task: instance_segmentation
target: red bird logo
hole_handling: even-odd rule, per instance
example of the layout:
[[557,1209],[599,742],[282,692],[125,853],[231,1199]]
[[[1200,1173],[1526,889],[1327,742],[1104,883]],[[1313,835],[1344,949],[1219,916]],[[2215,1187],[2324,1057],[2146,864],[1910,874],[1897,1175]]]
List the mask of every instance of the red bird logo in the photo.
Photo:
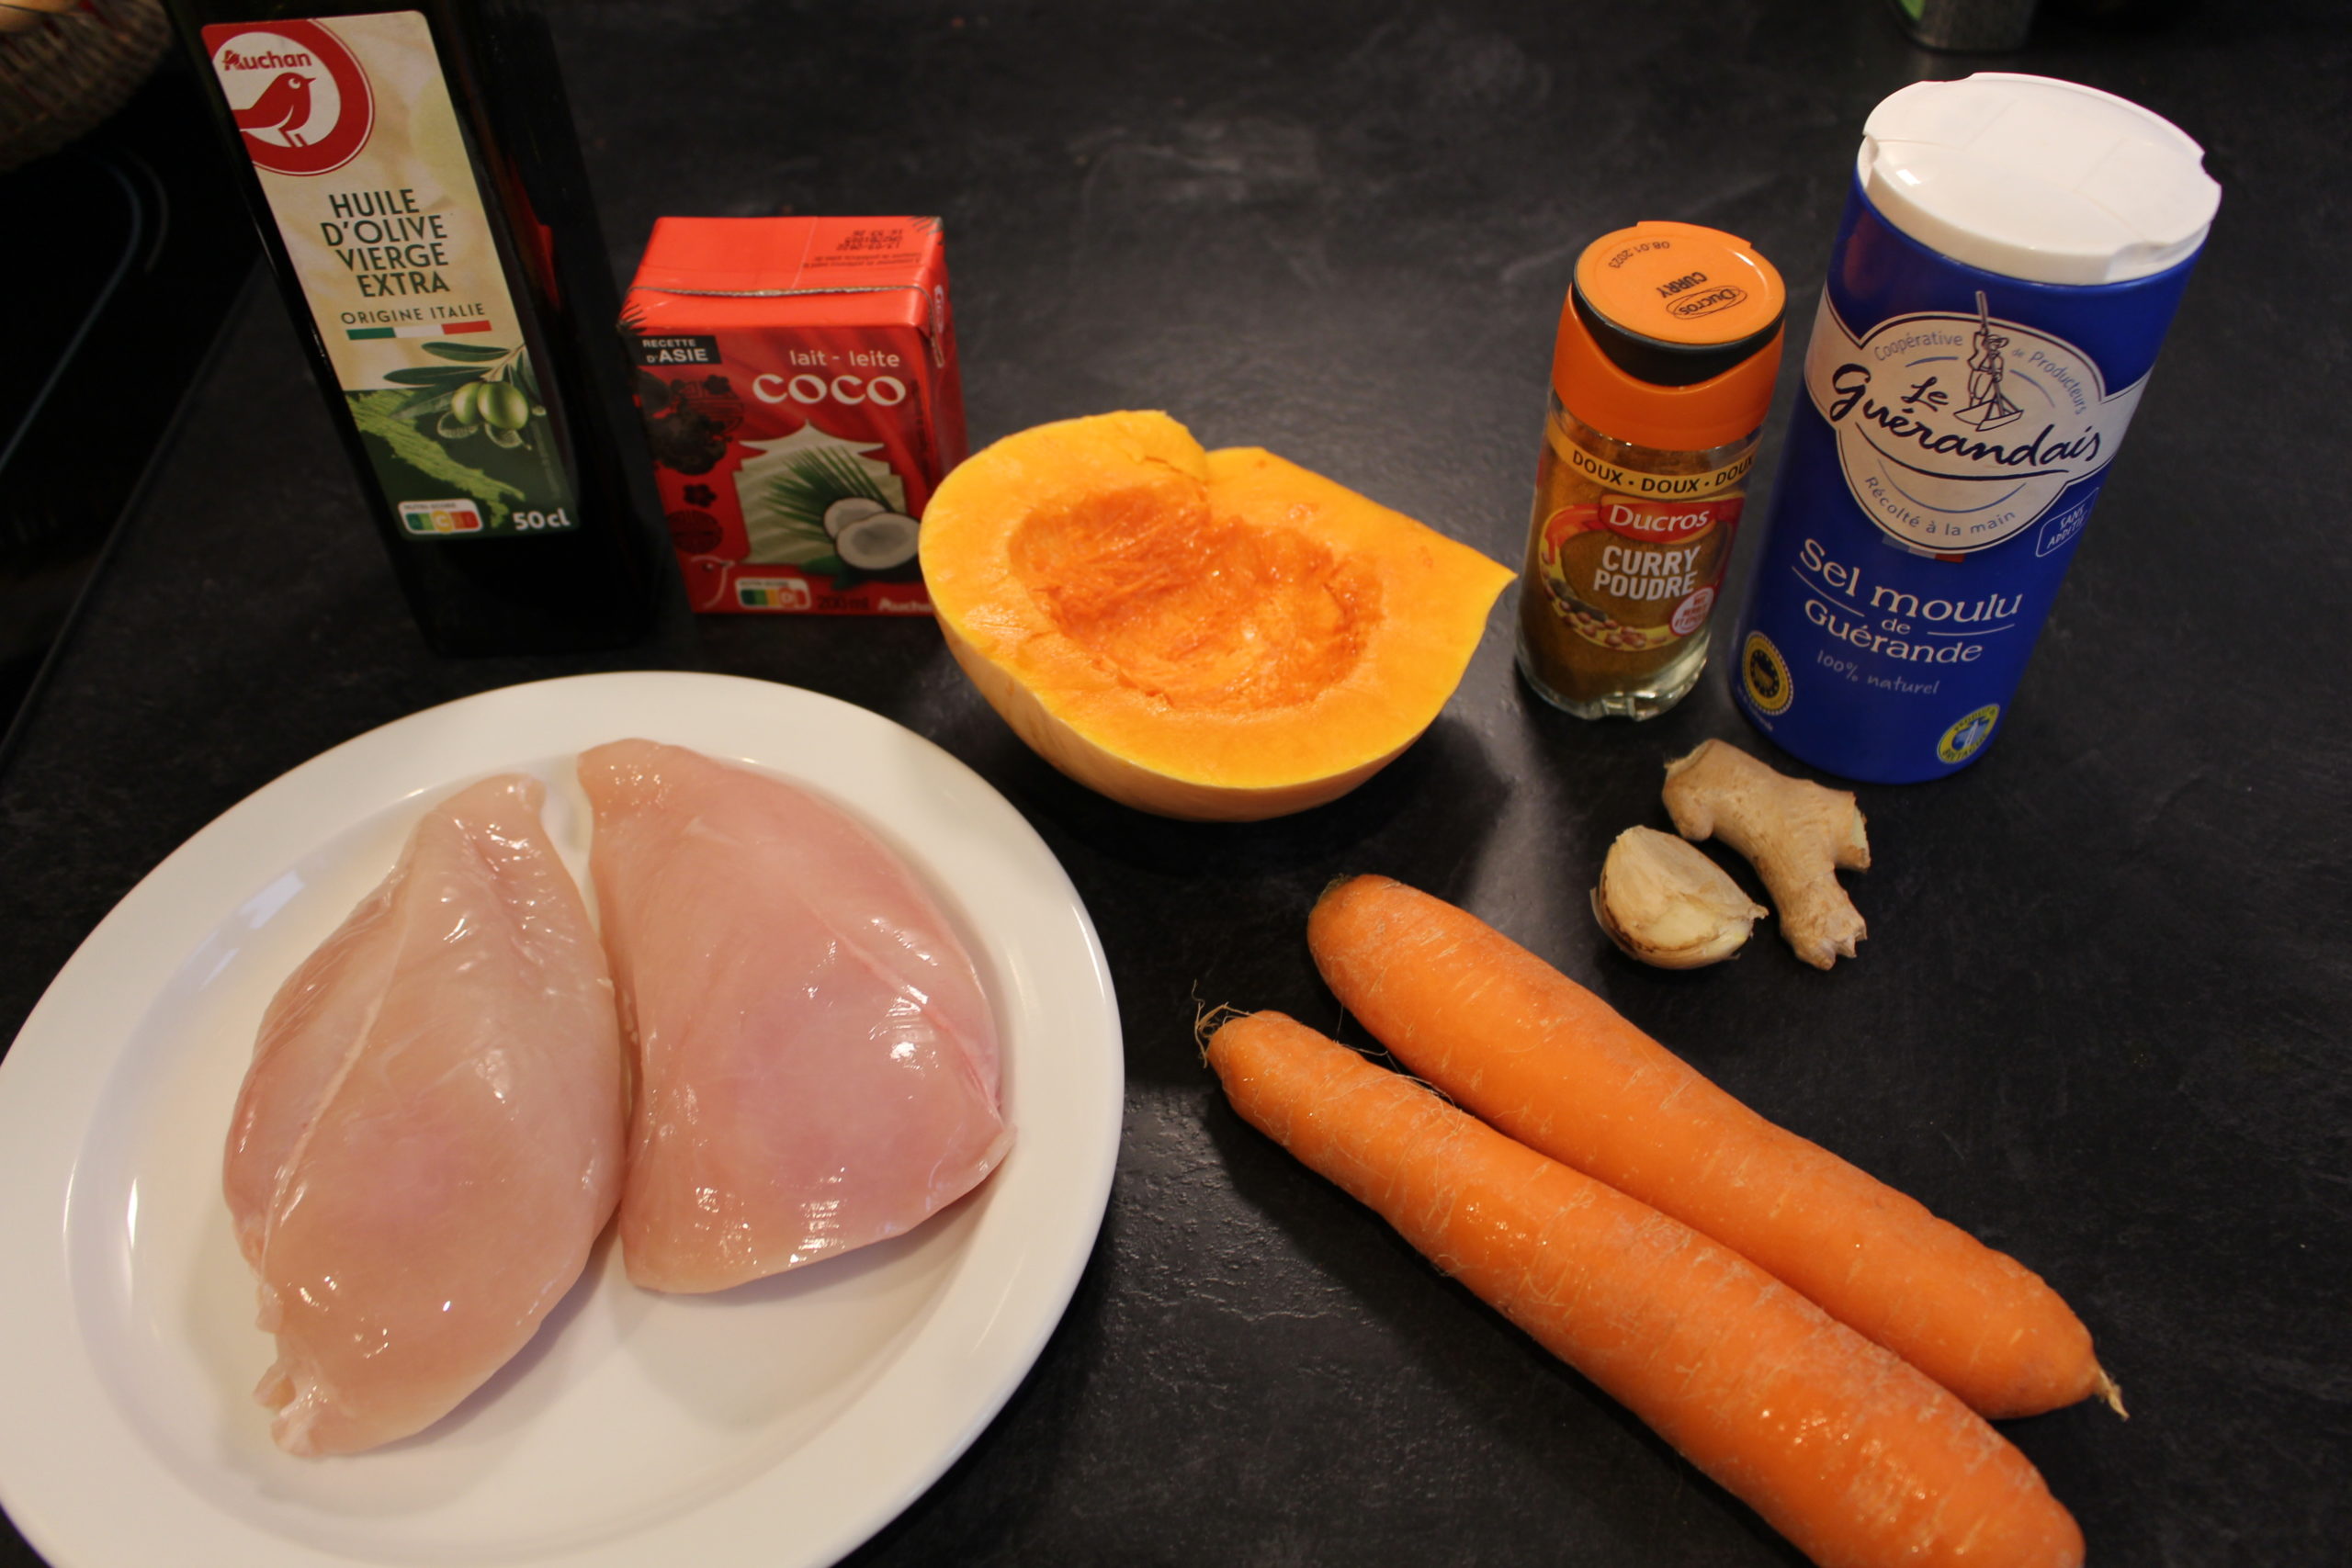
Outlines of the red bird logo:
[[308,144],[295,129],[307,123],[311,116],[311,82],[307,76],[292,72],[281,72],[249,107],[232,111],[236,125],[246,132],[277,130],[287,145],[300,148]]

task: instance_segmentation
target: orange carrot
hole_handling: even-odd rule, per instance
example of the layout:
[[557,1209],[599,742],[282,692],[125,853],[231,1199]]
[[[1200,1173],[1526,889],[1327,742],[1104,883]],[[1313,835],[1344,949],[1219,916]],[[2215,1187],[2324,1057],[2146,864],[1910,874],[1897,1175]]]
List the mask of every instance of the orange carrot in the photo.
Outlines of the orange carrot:
[[1406,1077],[1381,1068],[1277,1012],[1230,1019],[1211,1038],[1207,1055],[1239,1115],[1383,1216],[1422,1253],[1644,1420],[1702,1471],[1737,1495],[1823,1568],[2080,1568],[2085,1547],[2078,1528],[2025,1457],[1948,1392],[1737,1256],[1668,1216],[1497,1133]]
[[1589,991],[1463,910],[1385,878],[1361,876],[1327,889],[1309,919],[1309,943],[1322,975],[1340,1000],[1405,1066],[1502,1132],[1685,1223],[1785,1281],[1854,1329],[1901,1355],[1988,1417],[2046,1412],[2100,1392],[2120,1411],[2120,1396],[2097,1364],[2086,1328],[2040,1277],[1819,1146],[1762,1118],[1671,1054]]

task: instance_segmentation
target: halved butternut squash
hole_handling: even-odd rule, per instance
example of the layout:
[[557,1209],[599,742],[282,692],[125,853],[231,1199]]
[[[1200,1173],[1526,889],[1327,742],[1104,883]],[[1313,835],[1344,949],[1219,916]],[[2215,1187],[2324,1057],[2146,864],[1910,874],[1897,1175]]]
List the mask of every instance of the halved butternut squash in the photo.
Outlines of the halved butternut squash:
[[1003,439],[953,469],[927,505],[921,534],[922,568],[950,650],[987,699],[1033,749],[1076,781],[1140,810],[1188,819],[1255,820],[1305,809],[1343,795],[1396,756],[1430,724],[1460,681],[1495,600],[1513,571],[1413,520],[1259,448],[1204,452],[1182,426],[1160,412],[1117,412],[1047,424]]

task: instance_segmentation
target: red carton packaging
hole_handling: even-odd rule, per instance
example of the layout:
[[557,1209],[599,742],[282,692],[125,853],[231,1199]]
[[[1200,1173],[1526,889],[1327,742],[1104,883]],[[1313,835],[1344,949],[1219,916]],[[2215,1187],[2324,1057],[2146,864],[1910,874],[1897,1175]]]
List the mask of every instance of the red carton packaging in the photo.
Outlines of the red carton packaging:
[[939,220],[922,217],[711,219],[660,219],[628,294],[623,322],[667,522],[692,603],[706,613],[930,614],[915,556],[920,518],[941,477],[966,455],[965,422]]

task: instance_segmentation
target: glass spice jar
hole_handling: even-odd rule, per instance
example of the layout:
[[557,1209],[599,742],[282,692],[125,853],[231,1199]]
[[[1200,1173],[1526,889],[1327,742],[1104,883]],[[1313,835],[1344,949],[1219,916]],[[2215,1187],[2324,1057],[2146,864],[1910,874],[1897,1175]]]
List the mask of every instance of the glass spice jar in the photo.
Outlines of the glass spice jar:
[[1580,256],[1561,320],[1520,602],[1519,664],[1525,680],[1548,703],[1577,716],[1649,718],[1668,710],[1691,689],[1706,661],[1709,630],[1781,356],[1785,291],[1777,271],[1740,238],[1695,225],[1649,220],[1597,239]]

